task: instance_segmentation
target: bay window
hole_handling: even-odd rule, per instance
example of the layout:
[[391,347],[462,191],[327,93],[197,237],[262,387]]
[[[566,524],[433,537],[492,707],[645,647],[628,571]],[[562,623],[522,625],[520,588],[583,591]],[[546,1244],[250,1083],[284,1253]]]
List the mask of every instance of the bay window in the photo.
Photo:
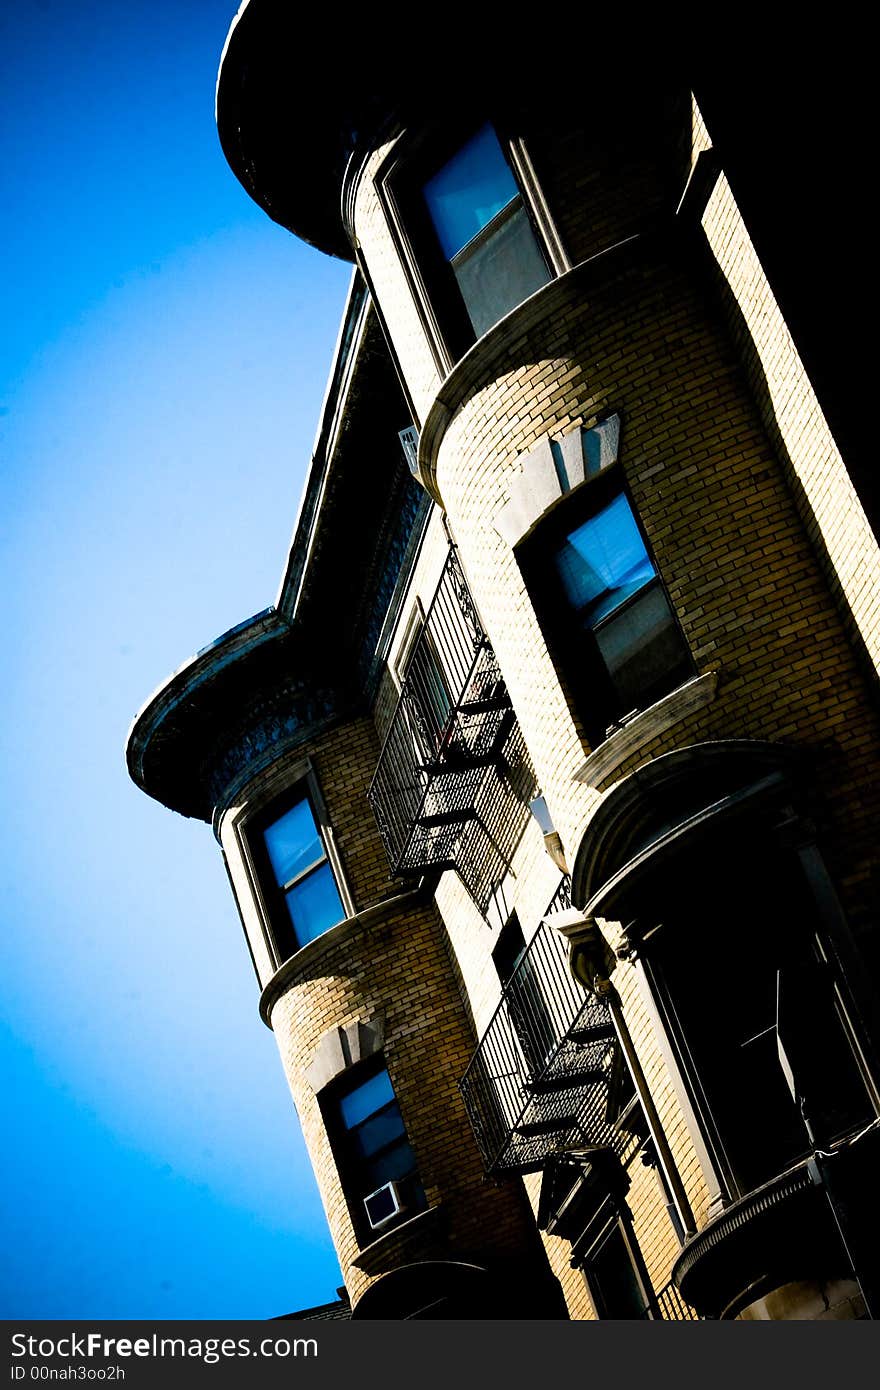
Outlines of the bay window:
[[449,264],[475,337],[481,336],[504,315],[549,280],[550,273],[527,214],[519,188],[492,126],[486,123],[422,187],[423,198],[444,260]]

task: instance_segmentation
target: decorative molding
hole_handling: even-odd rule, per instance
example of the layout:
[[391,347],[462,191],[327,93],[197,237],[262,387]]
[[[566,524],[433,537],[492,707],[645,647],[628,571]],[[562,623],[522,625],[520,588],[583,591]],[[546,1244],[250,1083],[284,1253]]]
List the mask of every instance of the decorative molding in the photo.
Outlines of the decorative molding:
[[682,1282],[706,1254],[739,1230],[765,1213],[796,1196],[812,1190],[815,1186],[806,1162],[794,1170],[774,1179],[728,1208],[700,1232],[685,1246],[672,1271],[673,1281],[680,1291]]
[[590,754],[573,779],[598,790],[621,765],[663,733],[689,715],[713,702],[717,692],[719,674],[717,670],[693,678],[634,717],[612,734]]
[[672,1283],[680,1293],[703,1317],[729,1319],[755,1298],[759,1290],[768,1291],[790,1281],[792,1268],[827,1265],[837,1244],[830,1210],[814,1177],[812,1160],[806,1160],[729,1206],[687,1242],[671,1269]]
[[510,483],[507,501],[493,519],[494,528],[512,548],[520,544],[560,499],[617,461],[620,433],[620,415],[614,414],[588,430],[580,426],[556,440],[546,437],[521,457],[519,470]]
[[479,391],[499,374],[513,345],[534,328],[558,326],[559,318],[572,303],[579,303],[593,284],[607,286],[611,280],[633,271],[651,244],[651,238],[636,234],[610,246],[556,278],[550,280],[503,317],[467,351],[451,369],[439,389],[423,423],[419,443],[419,479],[431,496],[442,506],[443,500],[437,484],[436,472],[440,449],[447,430],[465,400]]
[[384,1017],[378,1016],[367,1022],[358,1019],[345,1025],[335,1026],[325,1031],[315,1049],[312,1062],[305,1070],[306,1079],[313,1092],[317,1093],[345,1071],[381,1051],[384,1043],[385,1029]]
[[[589,915],[607,916],[608,894],[615,895],[630,878],[636,879],[659,857],[680,848],[681,840],[714,831],[727,819],[773,807],[796,794],[795,780],[803,760],[800,750],[766,740],[732,739],[697,743],[655,756],[622,778],[601,802],[588,823],[574,857],[572,872],[572,902]],[[676,823],[670,827],[665,809],[670,794],[676,807]],[[680,796],[691,784],[690,809]]]
[[263,696],[258,707],[252,706],[230,732],[222,731],[203,768],[203,776],[215,811],[214,820],[216,825],[228,806],[243,798],[246,788],[275,764],[306,742],[319,736],[341,717],[343,712],[337,692],[327,689],[309,689],[301,679],[280,683]]

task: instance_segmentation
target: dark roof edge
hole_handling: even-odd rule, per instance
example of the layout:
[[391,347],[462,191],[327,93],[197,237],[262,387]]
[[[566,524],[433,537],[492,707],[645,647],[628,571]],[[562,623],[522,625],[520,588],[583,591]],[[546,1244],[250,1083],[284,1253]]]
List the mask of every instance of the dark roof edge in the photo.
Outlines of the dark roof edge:
[[340,425],[344,414],[345,398],[363,335],[371,303],[365,283],[359,271],[355,269],[352,276],[322,404],[308,474],[294,526],[286,565],[275,606],[292,622],[295,618],[302,585],[309,559],[322,496]]
[[354,270],[322,406],[313,451],[277,603],[227,630],[181,665],[157,688],[137,713],[126,736],[126,762],[131,779],[147,794],[163,800],[147,783],[144,770],[147,753],[153,739],[175,712],[226,667],[249,659],[256,649],[290,631],[296,610],[296,600],[308,562],[311,540],[342,410],[345,391],[362,337],[370,302],[362,276]]
[[[287,122],[272,105],[279,95],[274,81],[265,81],[264,64],[277,62],[286,51],[296,19],[285,0],[243,0],[230,26],[221,54],[215,90],[215,121],[222,150],[231,170],[253,201],[275,222],[325,254],[352,262],[353,252],[342,222],[335,177],[318,172],[329,156],[332,162],[344,161],[348,142],[336,101],[329,120],[323,107],[318,113],[311,86],[312,142],[320,131],[323,158],[310,161],[306,180],[312,190],[308,205],[292,197],[284,160],[279,160],[272,144],[276,130]],[[336,73],[324,90],[325,99],[343,79]],[[273,113],[269,117],[263,106],[267,100]],[[307,120],[306,110],[300,111],[299,120]]]
[[183,702],[214,677],[223,668],[245,657],[259,647],[279,636],[289,626],[274,607],[269,607],[225,632],[185,662],[161,685],[154,691],[134,717],[126,738],[125,750],[127,767],[132,780],[149,795],[155,795],[145,783],[143,768],[147,751],[151,741],[161,726]]

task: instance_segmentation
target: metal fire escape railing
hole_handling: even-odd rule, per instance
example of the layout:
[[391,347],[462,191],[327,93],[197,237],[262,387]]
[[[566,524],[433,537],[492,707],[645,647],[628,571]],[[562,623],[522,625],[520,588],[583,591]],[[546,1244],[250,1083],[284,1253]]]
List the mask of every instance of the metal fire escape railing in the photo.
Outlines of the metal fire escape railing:
[[569,906],[568,881],[564,880],[503,992],[502,998],[459,1084],[487,1173],[532,1171],[542,1167],[552,1155],[588,1145],[610,1146],[620,1155],[632,1137],[615,1126],[623,1065],[608,1006],[584,990],[570,975],[565,942],[552,925],[552,914]]
[[682,1297],[673,1283],[669,1283],[656,1293],[652,1294],[642,1315],[643,1319],[681,1321],[682,1320],[703,1320],[700,1316]]
[[452,548],[410,656],[407,673],[368,795],[394,875],[420,872],[435,867],[457,867],[479,903],[487,900],[493,876],[500,877],[514,840],[528,813],[526,804],[535,783],[495,655],[481,625],[456,554]]

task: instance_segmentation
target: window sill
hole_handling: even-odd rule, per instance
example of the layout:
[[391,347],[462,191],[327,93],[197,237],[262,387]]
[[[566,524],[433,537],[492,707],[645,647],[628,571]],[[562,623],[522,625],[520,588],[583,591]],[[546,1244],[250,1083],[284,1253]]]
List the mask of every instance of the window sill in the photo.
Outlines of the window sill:
[[446,1213],[439,1204],[424,1210],[396,1225],[361,1250],[351,1265],[371,1276],[384,1272],[389,1266],[389,1257],[394,1265],[409,1262],[411,1258],[424,1258],[430,1246],[432,1249]]
[[710,704],[716,696],[719,672],[713,671],[690,680],[636,716],[612,734],[592,752],[572,779],[599,790],[610,776],[632,756],[654,739],[693,712]]

